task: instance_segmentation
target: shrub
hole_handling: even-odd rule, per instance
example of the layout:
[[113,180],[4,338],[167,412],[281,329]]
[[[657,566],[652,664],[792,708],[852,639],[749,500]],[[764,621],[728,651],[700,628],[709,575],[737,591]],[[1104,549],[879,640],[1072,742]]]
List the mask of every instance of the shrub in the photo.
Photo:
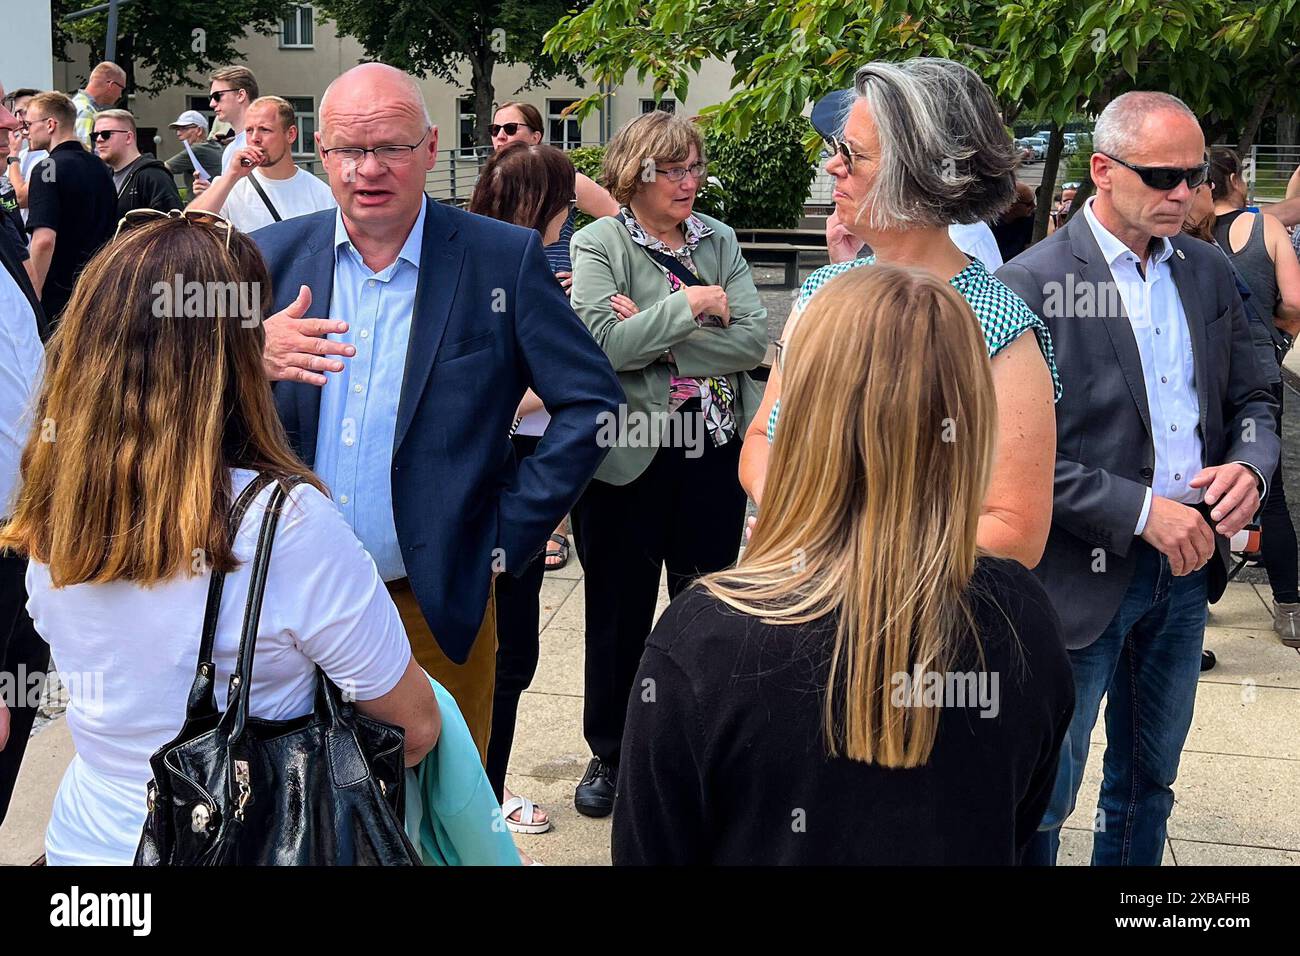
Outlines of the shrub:
[[[816,171],[803,143],[809,134],[808,120],[801,118],[777,124],[753,125],[745,137],[719,133],[715,126],[706,132],[705,141],[711,176],[720,180],[722,189],[708,200],[720,200],[718,217],[734,228],[791,228],[798,225]],[[706,206],[706,196],[701,196],[701,206],[706,213],[713,214]]]
[[[801,119],[773,125],[754,125],[744,140],[710,129],[705,132],[706,155],[709,163],[709,181],[702,185],[694,208],[737,228],[790,228],[798,225],[815,171],[803,143],[809,129],[807,120]],[[604,153],[604,146],[589,146],[571,150],[567,153],[578,171],[599,182]],[[578,229],[591,222],[591,218],[579,212],[575,224]]]

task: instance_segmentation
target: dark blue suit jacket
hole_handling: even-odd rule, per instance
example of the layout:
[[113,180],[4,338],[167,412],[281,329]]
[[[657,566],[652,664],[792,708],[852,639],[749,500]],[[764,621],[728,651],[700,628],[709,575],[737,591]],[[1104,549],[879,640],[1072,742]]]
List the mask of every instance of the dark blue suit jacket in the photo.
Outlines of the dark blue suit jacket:
[[[602,413],[615,413],[624,395],[607,358],[573,311],[549,269],[538,233],[427,200],[421,265],[397,419],[391,477],[395,526],[409,580],[425,617],[445,654],[459,664],[466,660],[483,617],[493,571],[518,574],[537,553],[588,482],[606,452],[596,440]],[[305,283],[312,290],[311,316],[329,315],[333,280],[335,211],[328,210],[275,223],[252,234],[268,263],[277,311],[288,306]],[[275,387],[277,407],[293,448],[308,466],[314,465],[321,393],[318,386],[280,381]],[[516,468],[508,435],[519,400],[529,386],[541,397],[553,418],[537,451]]]

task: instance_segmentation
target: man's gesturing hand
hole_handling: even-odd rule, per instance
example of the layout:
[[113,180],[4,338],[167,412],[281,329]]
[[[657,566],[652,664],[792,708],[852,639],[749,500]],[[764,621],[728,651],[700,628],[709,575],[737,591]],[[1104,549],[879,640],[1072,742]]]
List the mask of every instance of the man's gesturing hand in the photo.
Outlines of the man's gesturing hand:
[[1199,512],[1191,507],[1161,496],[1153,496],[1147,521],[1140,537],[1168,557],[1172,573],[1176,576],[1182,576],[1201,568],[1214,554],[1215,545],[1213,534]]
[[1211,508],[1211,517],[1215,522],[1218,533],[1228,538],[1244,528],[1259,508],[1260,502],[1257,475],[1250,469],[1239,462],[1205,468],[1188,482],[1192,488],[1207,488],[1204,499]]
[[348,324],[340,320],[304,318],[311,304],[311,290],[303,284],[296,300],[285,309],[264,320],[265,341],[263,357],[264,367],[269,379],[301,382],[322,386],[327,382],[324,373],[343,370],[343,362],[327,356],[338,355],[348,357],[355,355],[355,348],[348,344],[332,341],[324,337],[328,333],[347,332]]

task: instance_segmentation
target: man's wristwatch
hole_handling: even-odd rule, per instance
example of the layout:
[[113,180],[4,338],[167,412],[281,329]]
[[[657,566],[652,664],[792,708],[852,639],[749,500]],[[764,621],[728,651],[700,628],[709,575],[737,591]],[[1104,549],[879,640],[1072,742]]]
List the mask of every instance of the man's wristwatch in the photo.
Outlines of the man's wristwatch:
[[20,157],[12,155],[9,155],[6,160],[7,164],[19,164],[21,161]]

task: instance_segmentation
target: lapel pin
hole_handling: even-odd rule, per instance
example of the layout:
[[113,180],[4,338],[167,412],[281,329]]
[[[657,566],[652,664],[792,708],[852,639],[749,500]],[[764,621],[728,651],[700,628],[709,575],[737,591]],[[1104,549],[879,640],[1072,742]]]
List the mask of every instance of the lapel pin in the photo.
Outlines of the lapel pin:
[[1177,256],[1180,260],[1186,258],[1184,253],[1180,248],[1175,250]]

